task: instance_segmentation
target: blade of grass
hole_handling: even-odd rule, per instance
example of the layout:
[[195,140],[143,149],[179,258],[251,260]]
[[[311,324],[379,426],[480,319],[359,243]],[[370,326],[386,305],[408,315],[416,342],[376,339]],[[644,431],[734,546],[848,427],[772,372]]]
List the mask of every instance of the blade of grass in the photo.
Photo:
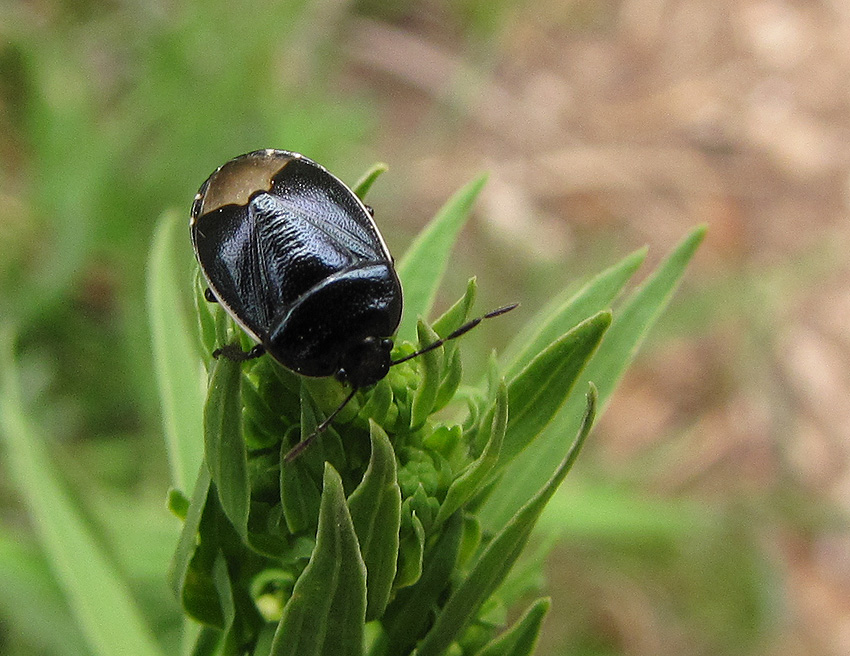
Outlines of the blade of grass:
[[[705,235],[705,227],[698,227],[690,233],[658,267],[654,273],[632,294],[618,311],[597,352],[579,379],[579,388],[591,380],[598,385],[601,409],[603,408],[643,340],[670,300],[689,262]],[[532,495],[551,474],[564,452],[563,435],[574,433],[581,416],[581,398],[573,393],[542,435],[536,440],[509,465],[501,482],[482,508],[481,518],[483,527],[492,530],[504,525],[522,503]]]
[[178,310],[181,306],[178,269],[174,256],[176,229],[179,224],[176,213],[170,212],[162,216],[156,228],[147,267],[147,300],[155,368],[161,402],[163,427],[171,471],[173,485],[188,496],[203,458],[203,410],[204,398],[202,369],[196,355],[197,350],[185,316]]
[[469,216],[472,205],[486,182],[487,176],[481,175],[470,182],[452,196],[410,246],[396,268],[403,285],[405,310],[398,333],[399,339],[411,341],[415,339],[418,318],[426,319],[434,302],[441,281],[447,267],[452,248],[459,233]]
[[129,653],[139,656],[158,655],[160,651],[128,587],[89,530],[53,467],[43,442],[34,430],[24,412],[13,352],[12,331],[6,326],[0,334],[0,424],[7,448],[9,468],[35,523],[41,542],[85,638],[93,653],[99,656],[116,656]]
[[355,194],[362,200],[364,200],[372,186],[379,176],[388,170],[389,166],[381,161],[372,165],[361,177],[352,188]]
[[66,601],[43,556],[35,547],[0,531],[0,589],[4,590],[0,598],[0,609],[7,632],[11,633],[12,629],[38,650],[58,656],[77,656],[88,653],[81,636],[69,612]]

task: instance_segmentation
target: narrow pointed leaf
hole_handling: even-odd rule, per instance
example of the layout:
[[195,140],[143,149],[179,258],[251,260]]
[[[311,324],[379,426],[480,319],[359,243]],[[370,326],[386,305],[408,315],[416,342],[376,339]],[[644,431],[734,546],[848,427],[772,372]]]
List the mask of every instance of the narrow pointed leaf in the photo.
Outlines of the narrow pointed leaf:
[[240,363],[221,357],[213,361],[207,401],[204,410],[204,431],[206,462],[218,493],[223,510],[241,536],[246,536],[249,506],[249,484],[247,466],[247,451],[242,432],[242,411],[241,388],[242,377]]
[[236,616],[236,609],[233,595],[233,591],[230,580],[226,560],[223,552],[219,549],[212,568],[212,578],[221,606],[223,618],[223,633],[227,634],[233,626]]
[[349,509],[367,572],[367,621],[380,618],[388,602],[396,572],[399,549],[399,531],[401,516],[401,492],[397,482],[395,453],[385,432],[374,422],[370,422],[370,431],[372,450],[369,464],[361,482],[348,499]]
[[551,602],[550,598],[541,598],[534,602],[509,629],[483,647],[475,656],[531,656],[537,643],[543,620],[548,612]]
[[[419,385],[414,394],[411,410],[411,429],[415,430],[423,425],[433,410],[440,386],[440,378],[441,360],[443,354],[440,347],[423,354],[417,358],[421,374]],[[419,347],[422,348],[439,340],[439,336],[422,321],[420,320],[417,327],[419,339]]]
[[[595,352],[611,322],[611,314],[605,310],[584,321],[554,342],[535,358],[510,382],[508,387],[509,417],[506,433],[499,458],[499,469],[507,464],[530,443],[536,438],[557,413],[574,387],[582,371]],[[492,409],[486,416],[486,422],[492,419]]]
[[599,380],[600,393],[604,405],[626,368],[631,362],[649,330],[655,323],[668,304],[678,286],[686,267],[704,238],[706,231],[705,227],[699,227],[683,240],[665,261],[661,263],[653,275],[644,282],[617,312],[617,322],[606,337],[605,349],[600,358],[593,363],[587,373],[594,381]]
[[[603,408],[646,335],[669,302],[688,264],[705,235],[705,227],[699,227],[690,233],[626,301],[616,314],[616,318],[594,358],[579,380],[579,386],[593,380],[599,387],[600,407]],[[575,432],[581,409],[579,396],[572,395],[543,434],[508,467],[502,483],[482,508],[481,518],[484,526],[492,530],[504,524],[525,499],[529,498],[545,481],[564,452],[563,436]]]
[[372,167],[364,173],[360,179],[356,182],[352,189],[357,196],[362,200],[364,200],[372,186],[379,176],[388,170],[388,164],[379,162],[372,165]]
[[433,323],[432,327],[439,336],[444,338],[462,325],[467,319],[477,296],[477,279],[474,277],[469,279],[465,293],[461,298]]
[[147,266],[147,301],[155,369],[160,396],[163,426],[173,485],[188,495],[203,457],[203,389],[202,370],[197,357],[196,342],[184,313],[180,311],[181,303],[180,277],[174,253],[177,227],[184,227],[175,213],[166,213],[161,217],[155,231]]
[[573,465],[594,421],[597,395],[595,387],[591,386],[587,398],[587,406],[578,436],[553,476],[514,516],[491,541],[471,569],[470,573],[454,590],[438,616],[434,625],[417,648],[417,656],[438,656],[457,639],[469,621],[474,618],[481,606],[499,586],[521,553],[536,522],[546,504],[557,489]]
[[393,394],[392,387],[388,379],[384,378],[377,383],[372,389],[367,401],[361,409],[360,416],[364,418],[368,418],[372,419],[379,425],[384,425],[393,400]]
[[[330,398],[329,407],[334,410],[344,398],[346,394],[335,380],[329,379],[301,377],[300,395],[301,415],[301,442],[314,435],[316,427],[328,415],[319,413],[319,399],[326,402]],[[321,473],[325,462],[331,463],[337,471],[345,471],[347,467],[346,450],[336,429],[332,425],[315,437],[315,443],[300,457],[316,464],[315,472]],[[358,400],[354,399],[338,414],[337,421],[344,422],[357,413]]]
[[207,467],[202,467],[186,520],[171,567],[170,579],[186,614],[197,621],[224,631],[232,619],[228,617],[229,609],[233,604],[231,586],[223,584],[221,565],[218,561],[221,557],[222,549],[239,542],[235,529],[221,507],[218,494],[211,482]]
[[308,564],[296,583],[291,597],[285,607],[273,641],[270,656],[361,656],[363,648],[363,633],[366,609],[366,570],[344,494],[341,478],[330,464],[326,464],[316,544]]
[[287,528],[291,533],[296,534],[301,532],[312,526],[315,527],[315,522],[320,504],[321,494],[310,472],[306,454],[289,462],[283,461],[290,448],[287,442],[282,442],[280,480],[282,509]]
[[468,501],[482,486],[498,461],[500,452],[508,421],[508,393],[506,385],[503,380],[497,393],[495,408],[486,445],[481,455],[462,472],[451,484],[434,523],[440,524]]
[[[443,365],[441,373],[441,381],[432,413],[444,407],[453,399],[462,379],[462,365],[457,340],[452,340],[443,345]],[[457,329],[467,321],[477,294],[477,284],[476,277],[471,277],[468,282],[464,296],[460,299],[435,321],[432,327],[440,337],[444,338]]]
[[100,656],[115,656],[128,653],[144,656],[161,654],[157,644],[130,592],[129,587],[94,536],[60,480],[41,437],[37,435],[24,411],[13,353],[13,337],[7,326],[0,333],[0,433],[5,443],[6,462],[11,476],[29,509],[42,545],[84,637],[93,654]]
[[446,360],[448,361],[445,367],[446,372],[440,383],[436,398],[434,404],[433,412],[440,410],[453,400],[462,380],[463,369],[459,350],[450,348],[446,350]]
[[192,558],[196,550],[198,534],[211,480],[207,466],[201,466],[199,472],[192,497],[190,501],[177,547],[171,565],[169,576],[172,589],[178,599],[184,604],[184,589]]
[[382,620],[387,636],[387,654],[407,654],[427,629],[431,619],[432,610],[448,586],[457,561],[463,530],[463,520],[460,513],[456,513],[446,522],[438,540],[428,551],[421,576],[416,585],[398,591],[395,598],[388,607]]
[[218,304],[209,302],[205,296],[206,282],[199,270],[196,270],[195,283],[194,303],[197,319],[200,342],[200,352],[203,356],[211,353],[215,350],[217,342],[217,314],[223,311]]
[[460,231],[468,217],[472,206],[486,181],[486,176],[482,175],[467,184],[451,197],[425,229],[413,242],[397,266],[397,271],[402,282],[405,295],[405,311],[398,333],[399,339],[412,341],[415,336],[417,317],[427,318],[436,297],[437,291],[448,264],[450,253]]
[[396,576],[393,585],[394,589],[400,589],[411,586],[418,582],[422,574],[425,543],[425,531],[421,521],[413,511],[410,516],[411,528],[410,532],[400,537],[399,546],[399,553]]
[[467,566],[476,554],[481,544],[483,536],[480,523],[475,515],[467,512],[462,514],[464,523],[462,538],[458,556],[458,568],[465,570]]
[[569,296],[566,300],[558,299],[543,310],[527,324],[527,329],[520,332],[513,340],[500,359],[503,364],[506,377],[510,379],[517,375],[533,358],[552,342],[582,320],[598,312],[609,308],[624,286],[646,258],[647,249],[644,248],[634,252],[619,262],[597,275],[576,293]]

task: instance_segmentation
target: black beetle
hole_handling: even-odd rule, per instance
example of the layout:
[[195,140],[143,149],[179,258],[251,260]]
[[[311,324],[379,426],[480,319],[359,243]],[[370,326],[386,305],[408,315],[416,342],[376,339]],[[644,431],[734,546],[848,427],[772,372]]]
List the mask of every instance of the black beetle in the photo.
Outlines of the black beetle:
[[[215,170],[195,195],[190,222],[191,235],[197,259],[209,285],[207,300],[220,302],[227,312],[259,345],[247,353],[232,344],[213,353],[241,361],[267,353],[284,366],[308,377],[334,376],[353,387],[348,397],[315,431],[320,433],[360,388],[370,386],[385,377],[390,367],[438,346],[465,333],[486,318],[506,312],[516,306],[504,307],[466,323],[447,337],[397,361],[391,361],[392,337],[401,321],[403,292],[388,249],[374,222],[371,211],[350,188],[319,164],[297,153],[267,148],[236,157]],[[299,453],[310,442],[309,438],[296,448]]]

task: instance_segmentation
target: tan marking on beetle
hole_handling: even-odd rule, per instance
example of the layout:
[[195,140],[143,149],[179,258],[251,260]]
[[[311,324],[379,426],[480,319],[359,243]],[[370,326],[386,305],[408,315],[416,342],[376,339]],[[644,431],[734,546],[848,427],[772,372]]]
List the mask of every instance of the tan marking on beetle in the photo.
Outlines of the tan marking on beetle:
[[198,212],[199,217],[229,204],[246,205],[254,193],[261,190],[268,191],[272,188],[272,178],[280,172],[294,157],[272,150],[267,150],[233,160],[220,167],[211,177]]

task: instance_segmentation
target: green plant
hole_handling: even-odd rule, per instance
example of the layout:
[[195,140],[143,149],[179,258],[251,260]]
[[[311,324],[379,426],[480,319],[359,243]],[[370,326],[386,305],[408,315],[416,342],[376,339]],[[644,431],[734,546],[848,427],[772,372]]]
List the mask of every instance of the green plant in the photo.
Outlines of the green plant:
[[[597,394],[591,381],[586,408],[571,447],[562,436],[552,451],[554,470],[531,494],[515,499],[515,486],[500,479],[515,457],[535,440],[563,406],[612,323],[605,306],[641,256],[632,257],[548,318],[539,322],[508,364],[494,361],[488,380],[481,387],[461,392],[460,345],[453,342],[392,370],[373,389],[361,392],[317,444],[291,463],[281,459],[299,441],[312,433],[322,415],[329,413],[346,393],[336,381],[301,378],[266,359],[240,364],[224,359],[209,361],[209,390],[204,410],[205,461],[191,501],[175,494],[171,507],[186,518],[172,574],[173,586],[189,615],[212,628],[223,654],[530,654],[547,602],[540,599],[503,636],[504,609],[516,601],[508,590],[499,589],[530,535],[539,514],[574,462],[594,419]],[[415,319],[428,315],[453,241],[485,179],[477,179],[456,194],[398,264],[406,288],[406,315],[399,336],[412,337]],[[202,287],[196,288],[204,354],[236,339],[246,339],[218,305],[203,302]],[[423,346],[447,335],[468,319],[477,287],[472,279],[465,295],[430,326],[420,318],[415,326],[418,344]],[[480,510],[508,495],[516,508],[502,518]],[[620,331],[613,342],[632,349],[634,330]],[[434,414],[459,398],[467,412]],[[399,341],[396,358],[417,347],[409,341]],[[583,314],[574,313],[580,299],[588,304]]]
[[[666,304],[705,231],[697,228],[619,308],[613,321],[608,309],[643,259],[644,252],[634,253],[533,318],[478,387],[461,387],[460,344],[454,342],[397,368],[371,390],[361,391],[317,442],[296,461],[282,465],[282,454],[311,431],[346,392],[335,381],[300,378],[267,358],[241,364],[207,356],[216,345],[245,338],[218,306],[205,303],[196,284],[198,339],[182,306],[184,284],[174,247],[186,248],[181,219],[167,213],[158,228],[149,266],[149,307],[173,486],[168,507],[184,521],[170,577],[186,616],[182,652],[194,654],[411,654],[531,654],[548,602],[539,598],[505,631],[506,611],[528,587],[507,578],[545,505],[573,463],[594,419],[598,401],[605,402],[648,329]],[[15,364],[11,329],[4,331],[2,343],[0,416],[12,471],[40,531],[43,546],[79,629],[80,639],[94,654],[158,654],[162,645],[110,553],[69,498],[24,408]],[[481,177],[457,192],[397,265],[405,290],[405,315],[396,349],[402,353],[452,331],[469,316],[477,288],[473,279],[461,299],[430,325],[418,317],[428,317],[453,243],[483,182]],[[198,376],[200,362],[207,364],[208,392],[205,402]],[[376,176],[356,187],[362,195]]]

